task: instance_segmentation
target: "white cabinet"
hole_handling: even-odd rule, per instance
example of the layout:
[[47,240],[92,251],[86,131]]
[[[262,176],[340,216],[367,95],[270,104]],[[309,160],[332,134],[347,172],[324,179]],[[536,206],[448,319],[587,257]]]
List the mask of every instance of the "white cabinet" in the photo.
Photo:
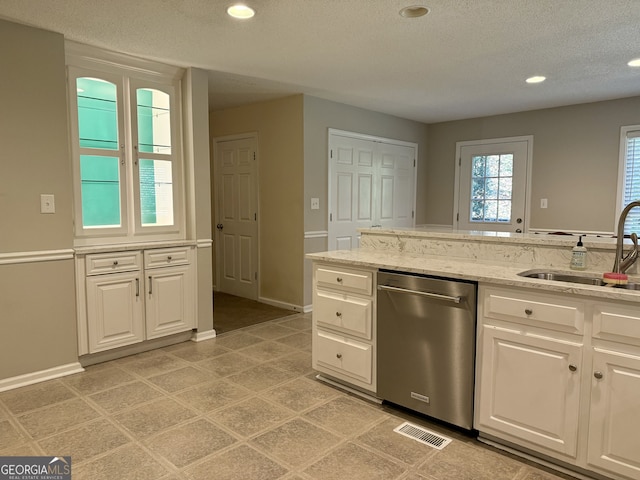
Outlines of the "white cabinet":
[[93,253],[77,260],[77,279],[85,288],[78,288],[78,311],[79,355],[92,354],[196,328],[195,313],[195,280],[192,247],[172,247],[172,248],[119,252]]
[[598,301],[578,296],[541,293],[531,290],[480,285],[475,427],[482,435],[541,454],[560,462],[615,479],[640,479],[640,343],[640,306],[623,302]]
[[483,355],[478,386],[481,396],[477,422],[479,429],[492,428],[540,446],[572,457],[576,457],[578,416],[579,410],[580,375],[578,371],[582,363],[582,344],[528,335],[520,331],[511,331],[488,325],[483,327],[482,344]]
[[576,458],[578,426],[583,347],[581,335],[568,335],[561,332],[582,332],[584,304],[560,297],[503,289],[486,289],[481,287],[479,296],[481,300],[479,332],[477,383],[476,429],[492,433],[499,432],[513,439],[524,440],[545,450]]
[[192,284],[192,268],[189,264],[189,251],[185,249],[166,249],[160,250],[145,251],[146,301],[146,338],[151,339],[195,328],[194,304],[195,300],[195,290]]
[[630,479],[640,479],[640,306],[610,303],[599,303],[594,306],[593,353],[590,374],[591,401],[589,415],[588,465],[606,474],[614,473]]
[[89,341],[89,349],[92,353],[132,344],[144,340],[144,327],[143,300],[140,295],[140,271],[135,271],[128,273],[117,273],[87,277],[86,283],[87,293],[87,314],[90,321],[88,325]]
[[324,264],[315,264],[313,272],[313,321],[312,362],[313,368],[344,383],[375,393],[376,386],[375,365],[375,326],[374,271]]

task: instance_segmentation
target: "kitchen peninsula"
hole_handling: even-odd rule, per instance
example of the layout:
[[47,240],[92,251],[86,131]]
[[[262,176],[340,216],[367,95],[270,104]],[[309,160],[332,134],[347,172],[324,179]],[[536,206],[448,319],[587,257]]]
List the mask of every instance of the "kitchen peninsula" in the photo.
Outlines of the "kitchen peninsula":
[[[378,269],[478,282],[474,426],[481,440],[536,457],[541,460],[591,476],[628,480],[640,478],[640,411],[637,400],[640,396],[640,290],[527,277],[518,274],[532,270],[568,272],[572,249],[578,237],[553,235],[437,231],[422,229],[362,229],[360,249],[309,254],[313,266],[313,367],[325,376],[377,397],[377,346],[385,339],[377,337],[376,298]],[[589,252],[587,270],[574,275],[598,278],[613,267],[616,244],[613,238],[586,237],[582,239]],[[638,283],[638,277],[630,270],[629,283]]]

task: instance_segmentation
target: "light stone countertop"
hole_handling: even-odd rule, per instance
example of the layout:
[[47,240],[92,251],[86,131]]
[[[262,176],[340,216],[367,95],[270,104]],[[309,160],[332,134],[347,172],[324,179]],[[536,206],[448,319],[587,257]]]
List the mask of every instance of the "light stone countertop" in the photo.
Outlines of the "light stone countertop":
[[[418,255],[402,252],[360,248],[351,250],[340,250],[307,254],[306,257],[314,261],[330,262],[347,266],[394,270],[459,279],[464,279],[497,285],[538,289],[543,292],[563,293],[603,299],[618,300],[640,303],[640,291],[602,286],[587,285],[522,277],[517,275],[520,272],[541,267],[534,265],[502,263],[494,261],[486,262],[474,259],[452,258],[440,256]],[[588,276],[601,276],[596,272],[574,272],[564,268],[562,271]],[[629,282],[640,283],[640,278],[629,276]]]

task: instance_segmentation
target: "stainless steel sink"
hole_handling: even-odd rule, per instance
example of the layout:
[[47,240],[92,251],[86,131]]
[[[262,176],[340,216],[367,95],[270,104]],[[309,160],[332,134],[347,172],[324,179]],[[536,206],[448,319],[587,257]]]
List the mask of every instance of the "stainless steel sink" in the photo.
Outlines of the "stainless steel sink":
[[601,276],[597,276],[585,274],[576,274],[568,272],[539,269],[534,269],[521,272],[517,274],[523,277],[573,283],[589,285],[602,286],[632,290],[640,290],[640,283],[631,281],[624,285],[613,285],[605,283]]

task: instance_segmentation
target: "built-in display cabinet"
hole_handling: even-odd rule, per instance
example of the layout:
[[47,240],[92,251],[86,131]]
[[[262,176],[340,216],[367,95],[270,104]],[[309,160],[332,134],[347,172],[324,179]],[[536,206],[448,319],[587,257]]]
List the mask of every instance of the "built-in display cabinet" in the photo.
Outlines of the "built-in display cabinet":
[[194,246],[179,246],[175,247],[81,254],[76,256],[76,268],[78,309],[79,355],[92,354],[149,340],[191,330],[196,327],[195,308],[195,275]]

